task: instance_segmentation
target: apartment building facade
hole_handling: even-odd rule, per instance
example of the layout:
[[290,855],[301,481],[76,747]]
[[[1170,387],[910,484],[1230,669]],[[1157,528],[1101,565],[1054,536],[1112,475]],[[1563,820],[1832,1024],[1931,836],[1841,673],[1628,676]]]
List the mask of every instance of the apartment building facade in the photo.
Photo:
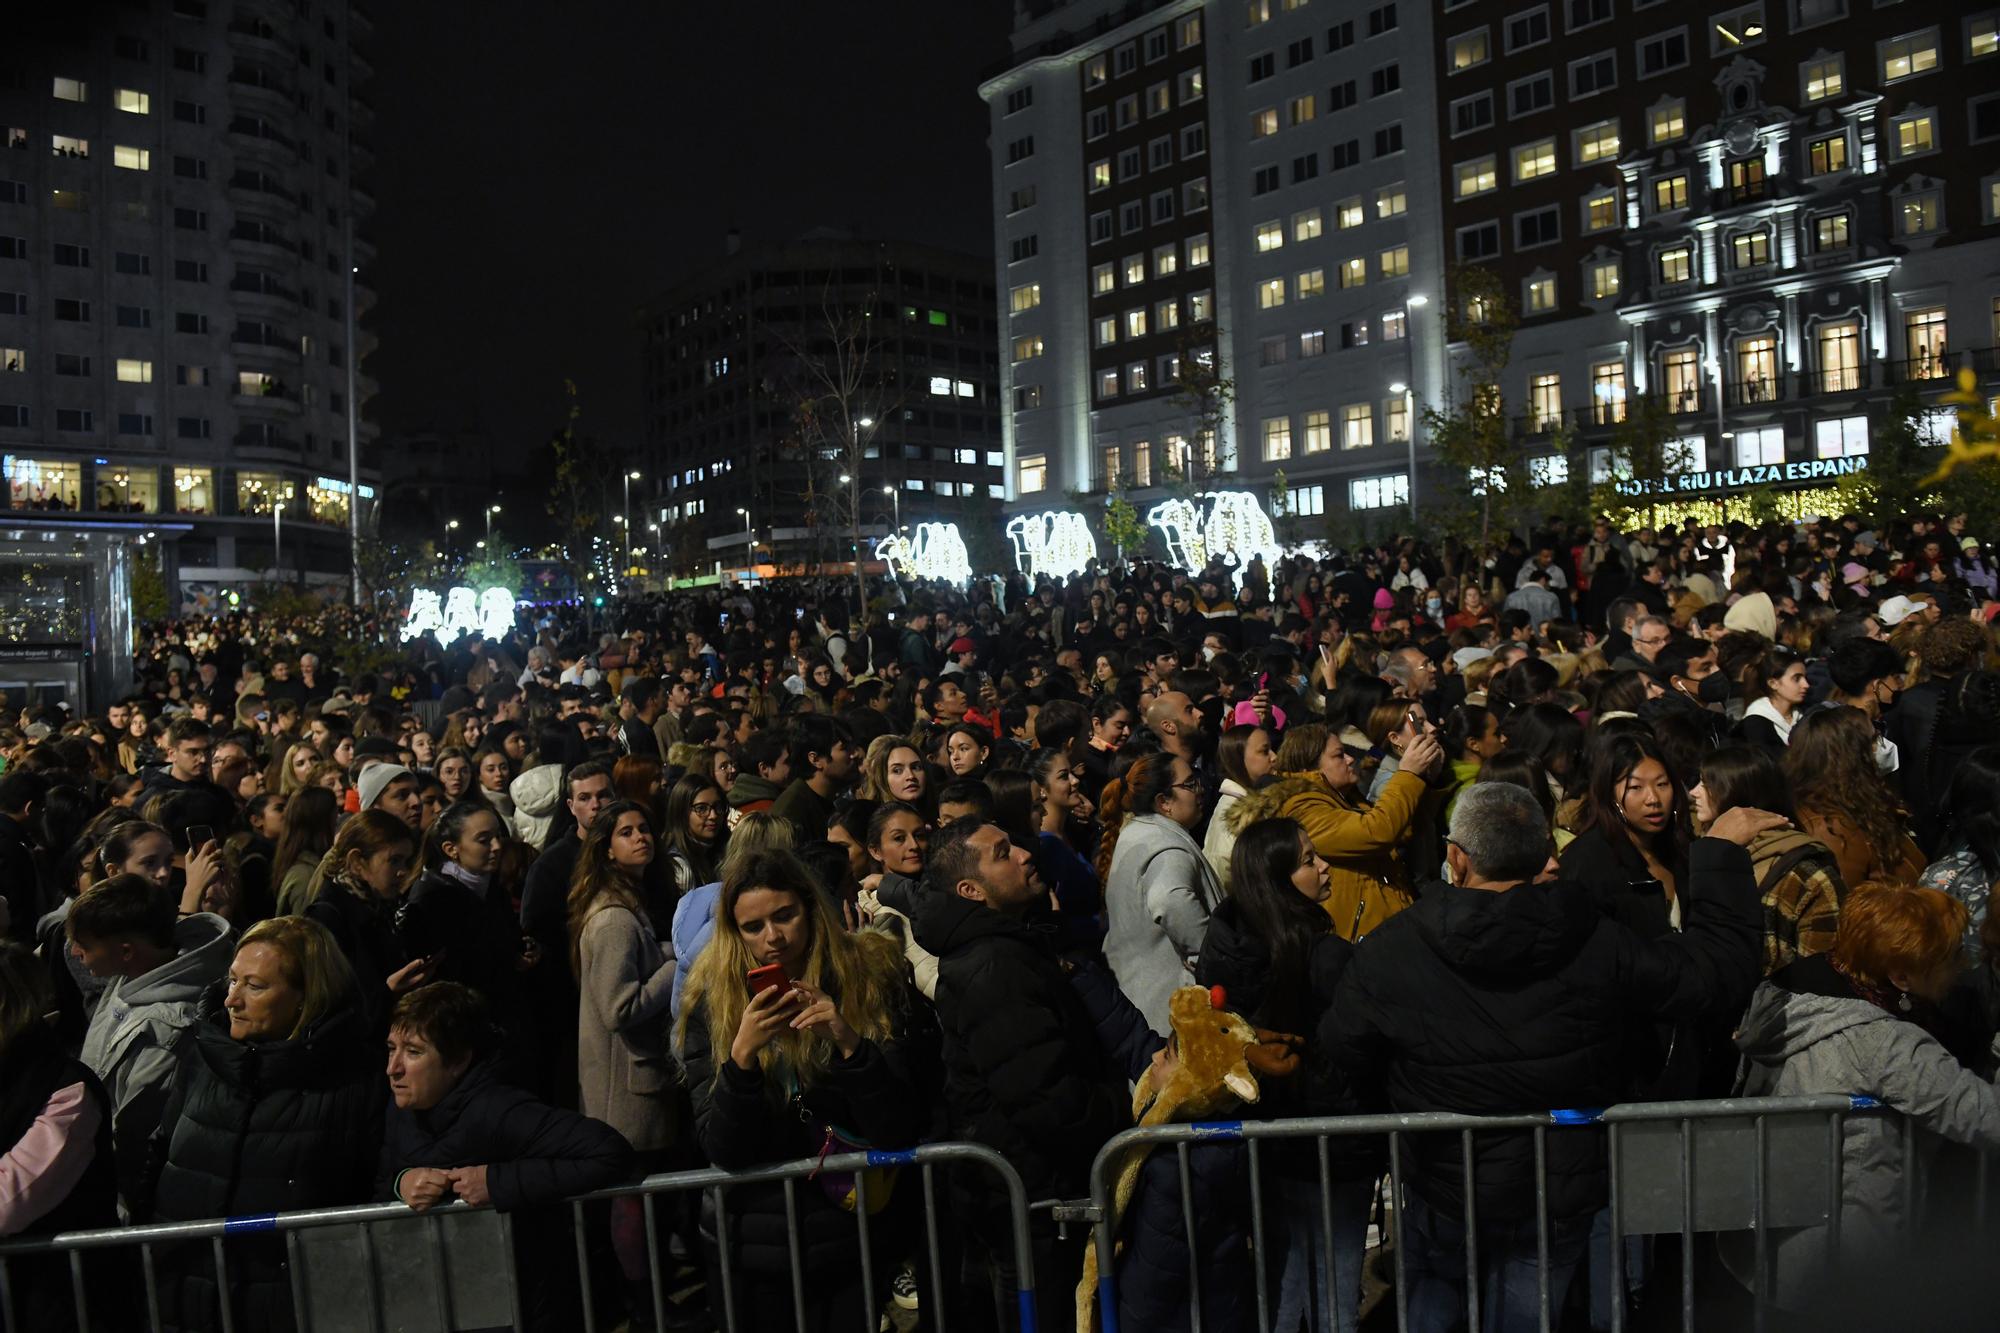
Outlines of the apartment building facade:
[[[969,501],[998,505],[1002,490],[996,298],[990,259],[926,246],[817,233],[789,243],[742,248],[732,239],[728,253],[650,303],[640,314],[645,402],[645,440],[632,485],[634,539],[641,547],[711,551],[710,563],[733,569],[779,562],[848,561],[856,516],[865,549],[895,526],[958,519]],[[802,426],[802,409],[826,414],[828,391],[846,385],[845,420],[835,428]],[[838,450],[841,431],[853,431],[852,448],[839,458],[809,456]],[[839,476],[858,455],[859,471]]]
[[[1017,3],[1012,64],[980,88],[991,109],[1009,507],[1069,508],[1068,492],[1095,500],[1124,489],[1144,508],[1177,468],[1267,497],[1282,471],[1292,513],[1405,506],[1419,405],[1441,391],[1444,362],[1436,279],[1441,259],[1436,173],[1411,170],[1435,159],[1431,83],[1426,6],[1405,1],[1368,6],[1230,0],[1055,4]],[[1218,379],[1231,388],[1225,405],[1182,384]]]
[[[364,408],[375,386],[355,365],[374,345],[355,323],[372,298],[362,276],[373,253],[360,228],[375,202],[355,178],[371,161],[365,140],[373,112],[356,88],[372,75],[360,50],[373,31],[365,11],[342,0],[136,0],[16,23],[0,56],[0,440],[10,509],[168,519],[191,526],[177,550],[183,586],[287,577],[344,588],[351,568],[349,429],[365,447],[375,434]],[[372,478],[363,479],[363,521],[371,519]]]
[[1578,446],[1537,466],[1549,481],[1585,465],[1601,480],[1610,466],[1609,442],[1641,393],[1664,401],[1678,455],[1664,476],[1629,479],[1634,491],[1713,498],[1765,487],[1812,487],[1860,466],[1899,389],[1914,389],[1935,437],[1950,428],[1934,401],[1968,365],[1991,383],[2000,328],[2000,118],[2000,10],[1880,4],[1872,0],[1757,0],[1698,13],[1646,0],[1561,0],[1527,5],[1481,0],[1439,0],[1436,107],[1445,142],[1446,237],[1453,259],[1490,265],[1521,319],[1503,389],[1527,454],[1548,454],[1556,426],[1571,427]]

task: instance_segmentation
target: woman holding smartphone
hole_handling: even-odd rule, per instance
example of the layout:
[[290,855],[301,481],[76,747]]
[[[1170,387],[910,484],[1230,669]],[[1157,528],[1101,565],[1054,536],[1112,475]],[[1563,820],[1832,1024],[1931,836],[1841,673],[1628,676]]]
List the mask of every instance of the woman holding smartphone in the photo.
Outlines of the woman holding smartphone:
[[[931,1129],[929,1109],[905,1065],[902,1038],[913,1003],[901,949],[887,934],[843,931],[796,856],[774,850],[749,857],[724,883],[714,936],[688,977],[678,1032],[685,1080],[692,1093],[697,1141],[708,1161],[726,1170],[829,1153],[912,1146]],[[794,1192],[792,1203],[810,1310],[824,1312],[807,1327],[834,1326],[831,1312],[852,1310],[862,1301],[862,1272],[854,1214],[862,1205],[860,1180],[835,1174]],[[734,1304],[745,1327],[793,1327],[786,1194],[773,1183],[730,1191]],[[886,1172],[866,1172],[875,1290],[883,1294],[904,1254],[921,1251],[912,1189],[890,1190]],[[721,1269],[711,1240],[705,1254],[711,1291],[721,1289]],[[715,1234],[705,1201],[704,1237]]]

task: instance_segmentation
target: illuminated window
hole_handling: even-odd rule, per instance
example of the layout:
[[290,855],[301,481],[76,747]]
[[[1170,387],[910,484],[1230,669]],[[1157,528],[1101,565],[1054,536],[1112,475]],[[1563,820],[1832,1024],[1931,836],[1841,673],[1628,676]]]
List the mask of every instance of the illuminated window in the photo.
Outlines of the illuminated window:
[[1562,417],[1562,402],[1560,374],[1551,372],[1531,376],[1529,381],[1530,399],[1530,420],[1538,431],[1547,431],[1560,425]]
[[114,150],[114,166],[123,169],[145,171],[150,169],[150,152],[146,149],[121,145],[115,145]]
[[1251,112],[1252,123],[1251,138],[1257,139],[1274,135],[1278,132],[1279,126],[1278,110],[1274,107],[1268,107]]
[[1306,300],[1323,295],[1325,288],[1324,273],[1323,269],[1316,268],[1295,275],[1294,292],[1295,299]]
[[[1144,362],[1137,362],[1129,365],[1126,369],[1125,389],[1129,393],[1144,392],[1148,387],[1148,365]],[[1147,484],[1142,480],[1140,484]]]
[[132,114],[143,115],[150,114],[150,95],[142,91],[120,88],[114,90],[114,106],[119,111]]
[[1409,271],[1409,251],[1407,246],[1398,246],[1381,251],[1378,258],[1379,275],[1385,279],[1407,275]]
[[1448,65],[1450,72],[1454,73],[1483,64],[1489,59],[1490,54],[1487,30],[1481,29],[1450,40],[1448,48]]
[[1311,121],[1315,118],[1315,94],[1308,93],[1289,100],[1287,108],[1289,124],[1295,126]]
[[1119,371],[1114,368],[1098,371],[1096,378],[1096,394],[1099,399],[1115,398],[1119,393]]
[[1259,308],[1268,309],[1282,306],[1286,299],[1286,284],[1283,278],[1271,278],[1257,283],[1257,299]]
[[1383,312],[1380,319],[1382,341],[1398,341],[1407,337],[1407,314],[1402,310]]
[[1664,351],[1660,358],[1662,386],[1670,410],[1681,415],[1699,410],[1701,399],[1701,373],[1697,348],[1681,347]]
[[1283,461],[1291,458],[1291,430],[1290,421],[1288,417],[1263,420],[1261,430],[1264,461]]
[[1309,454],[1330,451],[1332,441],[1330,419],[1330,413],[1324,410],[1308,411],[1304,416],[1303,428],[1305,453]]
[[1014,339],[1012,358],[1016,363],[1040,357],[1044,349],[1043,339],[1037,334]]
[[1608,299],[1619,294],[1621,287],[1621,266],[1618,260],[1613,259],[1588,265],[1587,273],[1589,288],[1593,299],[1600,300]]
[[1816,333],[1821,388],[1823,392],[1853,391],[1859,388],[1861,379],[1861,346],[1859,324],[1853,320],[1820,325]]
[[1781,464],[1785,461],[1785,444],[1783,427],[1773,426],[1753,429],[1737,428],[1734,441],[1735,462],[1738,467],[1748,467]]
[[1109,188],[1112,183],[1112,168],[1109,158],[1091,163],[1089,167],[1089,190],[1094,192]]
[[1146,336],[1148,329],[1148,311],[1143,308],[1126,311],[1124,317],[1124,336],[1129,340]]
[[1808,152],[1810,175],[1818,176],[1845,170],[1848,164],[1846,135],[1842,133],[1810,141]]
[[1813,220],[1814,234],[1813,240],[1815,253],[1847,248],[1850,242],[1850,214],[1842,213],[1819,216]]
[[1210,262],[1210,246],[1208,234],[1202,233],[1188,238],[1186,242],[1187,252],[1187,266],[1191,269],[1207,266]]
[[296,488],[277,474],[258,472],[237,472],[237,512],[244,515],[267,516],[280,507],[289,509]]
[[1807,63],[1802,69],[1802,83],[1804,90],[1804,97],[1807,102],[1814,102],[1840,96],[1844,91],[1844,63],[1842,57],[1834,56],[1829,58]]
[[1016,314],[1037,308],[1041,303],[1041,288],[1039,282],[1011,288],[1010,301],[1011,312]]
[[1768,264],[1770,260],[1769,233],[1763,230],[1737,234],[1731,238],[1732,266],[1739,270]]
[[1777,345],[1775,335],[1759,335],[1741,339],[1737,344],[1736,378],[1740,397],[1744,403],[1760,403],[1774,400],[1776,396],[1777,376]]
[[1254,232],[1256,247],[1259,252],[1268,252],[1282,247],[1285,242],[1285,230],[1283,224],[1277,221],[1269,221],[1257,225]]
[[1097,317],[1094,323],[1094,346],[1104,346],[1114,344],[1118,341],[1119,320],[1114,314]]
[[1351,510],[1367,510],[1389,508],[1405,505],[1409,503],[1408,475],[1403,473],[1353,479],[1349,484],[1349,506]]
[[57,76],[52,80],[52,94],[56,99],[77,102],[87,102],[87,85],[84,81],[72,78]]
[[1938,230],[1938,194],[1935,190],[1904,197],[1898,205],[1897,218],[1897,230],[1899,235],[1910,237],[1928,234]]
[[1155,308],[1156,328],[1163,333],[1180,327],[1180,305],[1178,299],[1171,298],[1158,302]]
[[210,469],[178,467],[174,469],[174,512],[182,514],[205,515],[213,512],[213,474]]
[[1935,147],[1932,116],[1927,113],[1900,118],[1893,122],[1894,139],[1896,155],[1900,158],[1932,151]]
[[1407,208],[1406,191],[1402,182],[1378,189],[1376,196],[1376,215],[1379,221],[1405,214]]
[[1552,312],[1556,307],[1557,301],[1556,280],[1552,277],[1541,277],[1528,280],[1526,284],[1524,306],[1527,313],[1535,314]]
[[1617,194],[1612,190],[1588,196],[1585,201],[1585,231],[1594,232],[1618,228],[1620,224]]
[[1595,363],[1592,367],[1592,411],[1594,422],[1599,426],[1618,424],[1625,420],[1627,395],[1625,366],[1622,360]]
[[1937,29],[1933,28],[1922,33],[1882,43],[1880,48],[1882,76],[1885,83],[1891,83],[1928,73],[1937,67],[1939,56]]
[[88,158],[90,154],[90,140],[58,134],[51,136],[51,147],[52,155],[62,157]]
[[1655,108],[1651,113],[1649,124],[1650,142],[1655,145],[1678,140],[1686,136],[1686,109],[1684,100],[1678,99]]
[[1688,178],[1685,172],[1656,179],[1653,183],[1654,207],[1656,212],[1666,212],[1684,209],[1688,206]]
[[1543,141],[1515,149],[1513,155],[1514,176],[1517,182],[1534,179],[1553,173],[1556,169],[1556,152],[1553,140]]
[[1373,405],[1369,403],[1345,405],[1342,410],[1342,449],[1353,449],[1369,447],[1375,443],[1374,432]]
[[1355,288],[1364,285],[1367,279],[1367,266],[1365,260],[1357,257],[1343,261],[1338,268],[1339,287],[1343,289]]
[[1909,364],[1909,377],[1915,379],[1933,379],[1945,377],[1949,370],[1947,358],[1947,313],[1941,306],[1907,311],[1904,316],[1906,353]]
[[1578,130],[1576,145],[1576,160],[1581,165],[1616,159],[1620,150],[1620,137],[1619,126],[1616,121],[1608,121]]
[[1155,278],[1170,276],[1178,271],[1178,247],[1172,242],[1156,247],[1153,252],[1153,273]]
[[1144,283],[1147,273],[1146,263],[1144,255],[1133,255],[1125,257],[1122,264],[1124,285],[1128,287]]
[[1187,298],[1189,318],[1191,322],[1200,323],[1213,318],[1213,294],[1209,289],[1189,294]]
[[1292,238],[1296,243],[1318,238],[1322,233],[1322,214],[1320,209],[1316,207],[1295,213],[1292,218]]
[[1365,211],[1362,202],[1358,199],[1342,200],[1335,206],[1337,225],[1340,229],[1350,229],[1361,226],[1365,221]]
[[1395,395],[1384,401],[1384,438],[1389,443],[1408,443],[1410,436],[1409,431],[1410,409],[1409,399],[1403,395]]
[[1459,164],[1456,169],[1456,197],[1463,199],[1484,193],[1497,188],[1497,163],[1493,156],[1489,155],[1469,162]]
[[1093,294],[1101,295],[1114,291],[1116,284],[1116,271],[1113,265],[1107,262],[1095,265],[1092,270],[1092,284]]
[[81,507],[81,468],[79,463],[71,461],[41,460],[8,455],[3,462],[13,508],[60,508],[77,509]]
[[1817,458],[1831,458],[1853,456],[1865,456],[1869,451],[1869,436],[1868,419],[1863,415],[1815,421],[1815,448]]
[[121,382],[146,384],[153,382],[153,363],[145,360],[129,359],[120,359],[116,363],[116,379]]

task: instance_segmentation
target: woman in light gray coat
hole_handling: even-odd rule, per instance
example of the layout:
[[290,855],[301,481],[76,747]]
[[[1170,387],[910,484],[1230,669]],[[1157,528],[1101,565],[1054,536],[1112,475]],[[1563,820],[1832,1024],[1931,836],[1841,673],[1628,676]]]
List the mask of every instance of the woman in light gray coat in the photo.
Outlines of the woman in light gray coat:
[[641,1155],[666,1151],[677,1137],[676,1078],[667,1045],[672,988],[676,967],[671,941],[656,930],[653,913],[672,908],[647,889],[657,844],[645,810],[633,802],[615,802],[596,818],[581,848],[567,904],[572,961],[581,994],[578,1016],[578,1071],[582,1112],[617,1129]]
[[[1783,1309],[1809,1309],[1826,1299],[1833,1277],[1884,1264],[1885,1256],[1910,1243],[1914,1219],[1905,1214],[1905,1173],[1919,1168],[1904,1159],[1903,1118],[1914,1122],[1918,1154],[1934,1152],[1940,1139],[1985,1149],[2000,1148],[2000,1089],[1966,1070],[1927,1028],[1957,974],[1966,908],[1940,891],[1902,885],[1874,885],[1856,891],[1846,900],[1832,951],[1801,958],[1772,974],[1756,991],[1736,1038],[1746,1060],[1738,1091],[1741,1096],[1867,1095],[1893,1114],[1850,1114],[1844,1124],[1839,1255],[1830,1257],[1823,1227],[1775,1232],[1772,1300]],[[1755,1272],[1747,1245],[1724,1250],[1737,1277],[1749,1285]]]
[[1137,761],[1122,780],[1106,788],[1105,815],[1108,822],[1130,811],[1100,852],[1099,873],[1105,885],[1105,954],[1121,990],[1158,1033],[1171,1031],[1169,1000],[1175,990],[1193,983],[1193,970],[1211,914],[1222,898],[1221,884],[1191,830],[1202,816],[1199,783],[1187,761],[1162,752]]

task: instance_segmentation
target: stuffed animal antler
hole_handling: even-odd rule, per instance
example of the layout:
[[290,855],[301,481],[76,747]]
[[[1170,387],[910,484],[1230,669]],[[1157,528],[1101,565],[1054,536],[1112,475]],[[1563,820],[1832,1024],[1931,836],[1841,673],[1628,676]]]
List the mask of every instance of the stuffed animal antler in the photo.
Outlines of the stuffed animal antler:
[[[1148,1068],[1136,1086],[1133,1106],[1134,1122],[1142,1127],[1215,1117],[1241,1103],[1256,1103],[1260,1098],[1259,1078],[1287,1077],[1299,1068],[1305,1043],[1299,1036],[1258,1029],[1225,1008],[1226,994],[1221,986],[1206,989],[1190,986],[1176,991],[1170,998],[1171,1049],[1176,1057],[1162,1079],[1158,1063]],[[1113,1197],[1113,1230],[1125,1213],[1152,1145],[1140,1144],[1129,1150],[1120,1162]],[[1084,1270],[1076,1292],[1079,1333],[1093,1333],[1096,1327],[1097,1251],[1087,1237]]]

